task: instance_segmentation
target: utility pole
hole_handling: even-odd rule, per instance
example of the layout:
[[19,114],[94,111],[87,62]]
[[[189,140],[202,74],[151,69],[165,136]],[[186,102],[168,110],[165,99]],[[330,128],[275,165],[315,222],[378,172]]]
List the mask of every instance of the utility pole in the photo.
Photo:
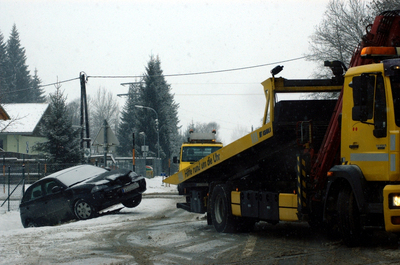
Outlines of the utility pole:
[[[89,124],[88,109],[87,105],[86,86],[86,76],[84,72],[81,72],[80,75],[81,95],[81,115],[80,119],[81,131],[81,148],[83,152],[84,150],[84,142],[86,142],[86,148],[90,148],[90,144],[91,138],[90,140]],[[86,135],[85,137],[85,133],[86,131]]]
[[135,135],[133,131],[132,135],[133,143],[132,158],[133,159],[132,162],[133,163],[132,167],[132,171],[135,172]]
[[107,155],[108,149],[107,134],[107,130],[108,124],[106,120],[105,119],[103,124],[104,126],[104,147],[103,145],[104,149],[104,168],[108,167],[107,166]]

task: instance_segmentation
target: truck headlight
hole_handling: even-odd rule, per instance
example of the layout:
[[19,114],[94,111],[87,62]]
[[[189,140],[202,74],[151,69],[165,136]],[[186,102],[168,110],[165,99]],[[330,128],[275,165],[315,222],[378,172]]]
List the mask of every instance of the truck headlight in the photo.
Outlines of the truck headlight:
[[400,194],[389,194],[389,208],[392,209],[400,209]]

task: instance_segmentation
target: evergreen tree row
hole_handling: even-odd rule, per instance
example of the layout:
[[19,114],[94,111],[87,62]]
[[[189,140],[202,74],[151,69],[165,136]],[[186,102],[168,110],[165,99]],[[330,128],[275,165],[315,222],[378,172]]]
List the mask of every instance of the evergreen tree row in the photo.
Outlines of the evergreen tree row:
[[21,45],[18,32],[15,24],[14,24],[9,38],[6,43],[1,32],[0,33],[0,103],[41,103],[45,101],[44,92],[40,86],[41,82],[36,69],[32,77],[26,63],[25,49]]
[[83,155],[80,145],[80,129],[74,129],[72,126],[72,120],[67,109],[66,99],[60,89],[60,86],[57,86],[56,92],[50,95],[50,115],[44,116],[43,123],[40,128],[41,135],[43,135],[48,140],[42,143],[37,143],[33,148],[35,150],[46,154],[48,158],[48,162],[58,165],[54,170],[58,170],[78,163],[82,161]]
[[[170,158],[172,154],[178,152],[180,144],[178,130],[178,109],[179,105],[175,101],[171,91],[171,87],[166,81],[162,71],[160,59],[152,56],[149,61],[145,73],[140,81],[131,84],[129,90],[127,100],[121,114],[121,120],[118,129],[117,134],[120,144],[117,150],[118,154],[122,156],[131,156],[133,147],[132,140],[133,132],[135,135],[135,143],[136,157],[142,154],[139,147],[145,143],[149,148],[149,155],[155,157],[160,156],[163,160],[163,167],[166,168],[168,161],[166,158]],[[138,107],[136,106],[143,106],[143,108]]]

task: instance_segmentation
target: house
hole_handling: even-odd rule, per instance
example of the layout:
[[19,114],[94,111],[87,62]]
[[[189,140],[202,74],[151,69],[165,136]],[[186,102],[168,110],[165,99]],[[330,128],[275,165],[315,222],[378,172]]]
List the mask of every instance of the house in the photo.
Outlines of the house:
[[1,105],[0,108],[0,120],[5,120],[3,121],[10,120],[10,118],[8,114]]
[[[40,135],[40,125],[43,118],[49,111],[49,104],[43,103],[18,103],[13,104],[3,104],[2,106],[5,111],[3,112],[10,118],[7,120],[0,120],[0,145],[1,151],[29,154],[38,154],[32,150],[32,146],[39,142],[44,142],[48,139]],[[1,109],[0,111],[0,119],[2,116]]]

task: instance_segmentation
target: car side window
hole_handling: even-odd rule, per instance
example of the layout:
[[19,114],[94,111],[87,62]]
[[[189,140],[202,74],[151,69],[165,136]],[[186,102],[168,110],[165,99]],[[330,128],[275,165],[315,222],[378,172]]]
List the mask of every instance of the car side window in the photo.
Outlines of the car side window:
[[42,196],[43,196],[43,192],[41,184],[39,183],[40,184],[33,188],[32,189],[31,196],[30,200],[36,199]]

